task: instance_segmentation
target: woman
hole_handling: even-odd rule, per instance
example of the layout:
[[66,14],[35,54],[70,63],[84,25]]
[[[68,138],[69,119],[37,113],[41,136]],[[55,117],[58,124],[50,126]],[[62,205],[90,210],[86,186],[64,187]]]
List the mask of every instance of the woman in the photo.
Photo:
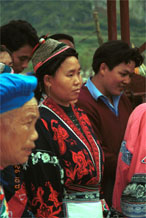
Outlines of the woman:
[[36,142],[36,148],[32,153],[28,162],[24,167],[25,179],[28,196],[30,200],[30,206],[33,213],[38,217],[48,217],[52,218],[63,217],[63,218],[70,217],[85,217],[91,217],[98,218],[103,217],[102,207],[103,209],[105,207],[104,200],[100,200],[100,184],[102,176],[103,166],[103,154],[99,144],[94,135],[89,120],[83,111],[79,109],[69,102],[76,102],[79,94],[82,81],[80,73],[80,65],[78,61],[78,55],[75,50],[64,44],[51,39],[41,39],[39,44],[34,50],[32,60],[34,68],[39,83],[37,95],[39,101],[42,93],[46,93],[48,97],[40,104],[40,118],[38,121],[36,126],[39,136],[38,140]]
[[119,155],[117,169],[116,174],[116,178],[113,196],[113,206],[116,210],[121,211],[126,217],[133,218],[139,217],[144,218],[146,217],[146,102],[136,107],[129,118],[124,138]]
[[12,68],[13,66],[12,54],[11,53],[5,46],[1,45],[0,46],[0,74],[6,72],[10,73],[14,73]]

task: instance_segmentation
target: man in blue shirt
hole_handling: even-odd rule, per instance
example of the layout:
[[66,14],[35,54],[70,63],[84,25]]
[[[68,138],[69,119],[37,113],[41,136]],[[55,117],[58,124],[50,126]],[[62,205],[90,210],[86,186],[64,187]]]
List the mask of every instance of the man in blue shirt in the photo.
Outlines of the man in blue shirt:
[[88,79],[87,83],[82,86],[77,105],[84,110],[87,114],[90,120],[96,135],[100,140],[101,145],[103,149],[105,158],[105,164],[102,187],[103,185],[104,196],[109,206],[113,205],[112,204],[112,195],[115,178],[118,154],[124,134],[128,119],[132,109],[129,99],[124,95],[124,91],[129,83],[134,72],[135,67],[139,66],[143,63],[143,58],[139,52],[138,48],[131,48],[126,42],[119,40],[113,40],[105,43],[98,48],[95,52],[93,59],[92,67],[94,72],[94,76]]

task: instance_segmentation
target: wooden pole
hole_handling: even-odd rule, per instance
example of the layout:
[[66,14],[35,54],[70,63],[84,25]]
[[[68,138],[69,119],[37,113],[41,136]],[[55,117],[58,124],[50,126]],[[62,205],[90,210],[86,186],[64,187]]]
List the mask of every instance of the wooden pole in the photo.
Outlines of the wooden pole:
[[146,49],[146,42],[142,44],[139,49],[140,53],[144,52]]
[[126,42],[130,45],[130,32],[129,17],[129,0],[120,0],[120,15],[121,31],[121,39]]
[[99,21],[98,12],[99,11],[95,10],[93,12],[93,16],[95,23],[96,30],[98,42],[99,45],[102,45],[103,43],[103,39],[101,34]]
[[107,15],[108,21],[107,21],[108,23],[108,39],[111,40],[117,40],[117,28],[116,13],[116,0],[107,0],[107,13],[108,17]]

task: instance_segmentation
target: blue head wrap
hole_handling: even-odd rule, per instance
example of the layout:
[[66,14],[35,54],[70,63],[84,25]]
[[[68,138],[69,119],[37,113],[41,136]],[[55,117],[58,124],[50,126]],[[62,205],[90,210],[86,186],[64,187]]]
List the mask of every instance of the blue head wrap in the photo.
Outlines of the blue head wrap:
[[0,74],[0,114],[20,107],[23,106],[23,105],[34,97],[34,90],[36,89],[37,83],[37,79],[33,76],[28,76],[20,74],[16,74],[4,73],[2,74]]

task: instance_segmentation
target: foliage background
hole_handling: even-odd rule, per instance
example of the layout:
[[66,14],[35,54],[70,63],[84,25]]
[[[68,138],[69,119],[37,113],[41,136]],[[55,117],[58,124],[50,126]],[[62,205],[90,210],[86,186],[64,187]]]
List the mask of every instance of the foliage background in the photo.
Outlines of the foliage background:
[[[107,11],[107,0],[36,0],[1,0],[0,3],[0,25],[6,24],[13,19],[22,19],[26,20],[32,24],[37,31],[39,36],[43,35],[47,33],[51,34],[58,33],[65,33],[70,34],[74,37],[77,51],[78,51],[79,55],[80,62],[83,70],[91,74],[91,70],[92,58],[94,53],[96,49],[99,45],[98,44],[96,33],[95,24],[93,17],[93,11],[96,4],[97,6],[101,32],[104,42],[108,40]],[[134,43],[135,46],[140,47],[146,40],[146,0],[129,0],[130,31],[131,43]],[[119,0],[117,0],[117,25],[118,39],[121,39],[120,34],[120,15]]]

